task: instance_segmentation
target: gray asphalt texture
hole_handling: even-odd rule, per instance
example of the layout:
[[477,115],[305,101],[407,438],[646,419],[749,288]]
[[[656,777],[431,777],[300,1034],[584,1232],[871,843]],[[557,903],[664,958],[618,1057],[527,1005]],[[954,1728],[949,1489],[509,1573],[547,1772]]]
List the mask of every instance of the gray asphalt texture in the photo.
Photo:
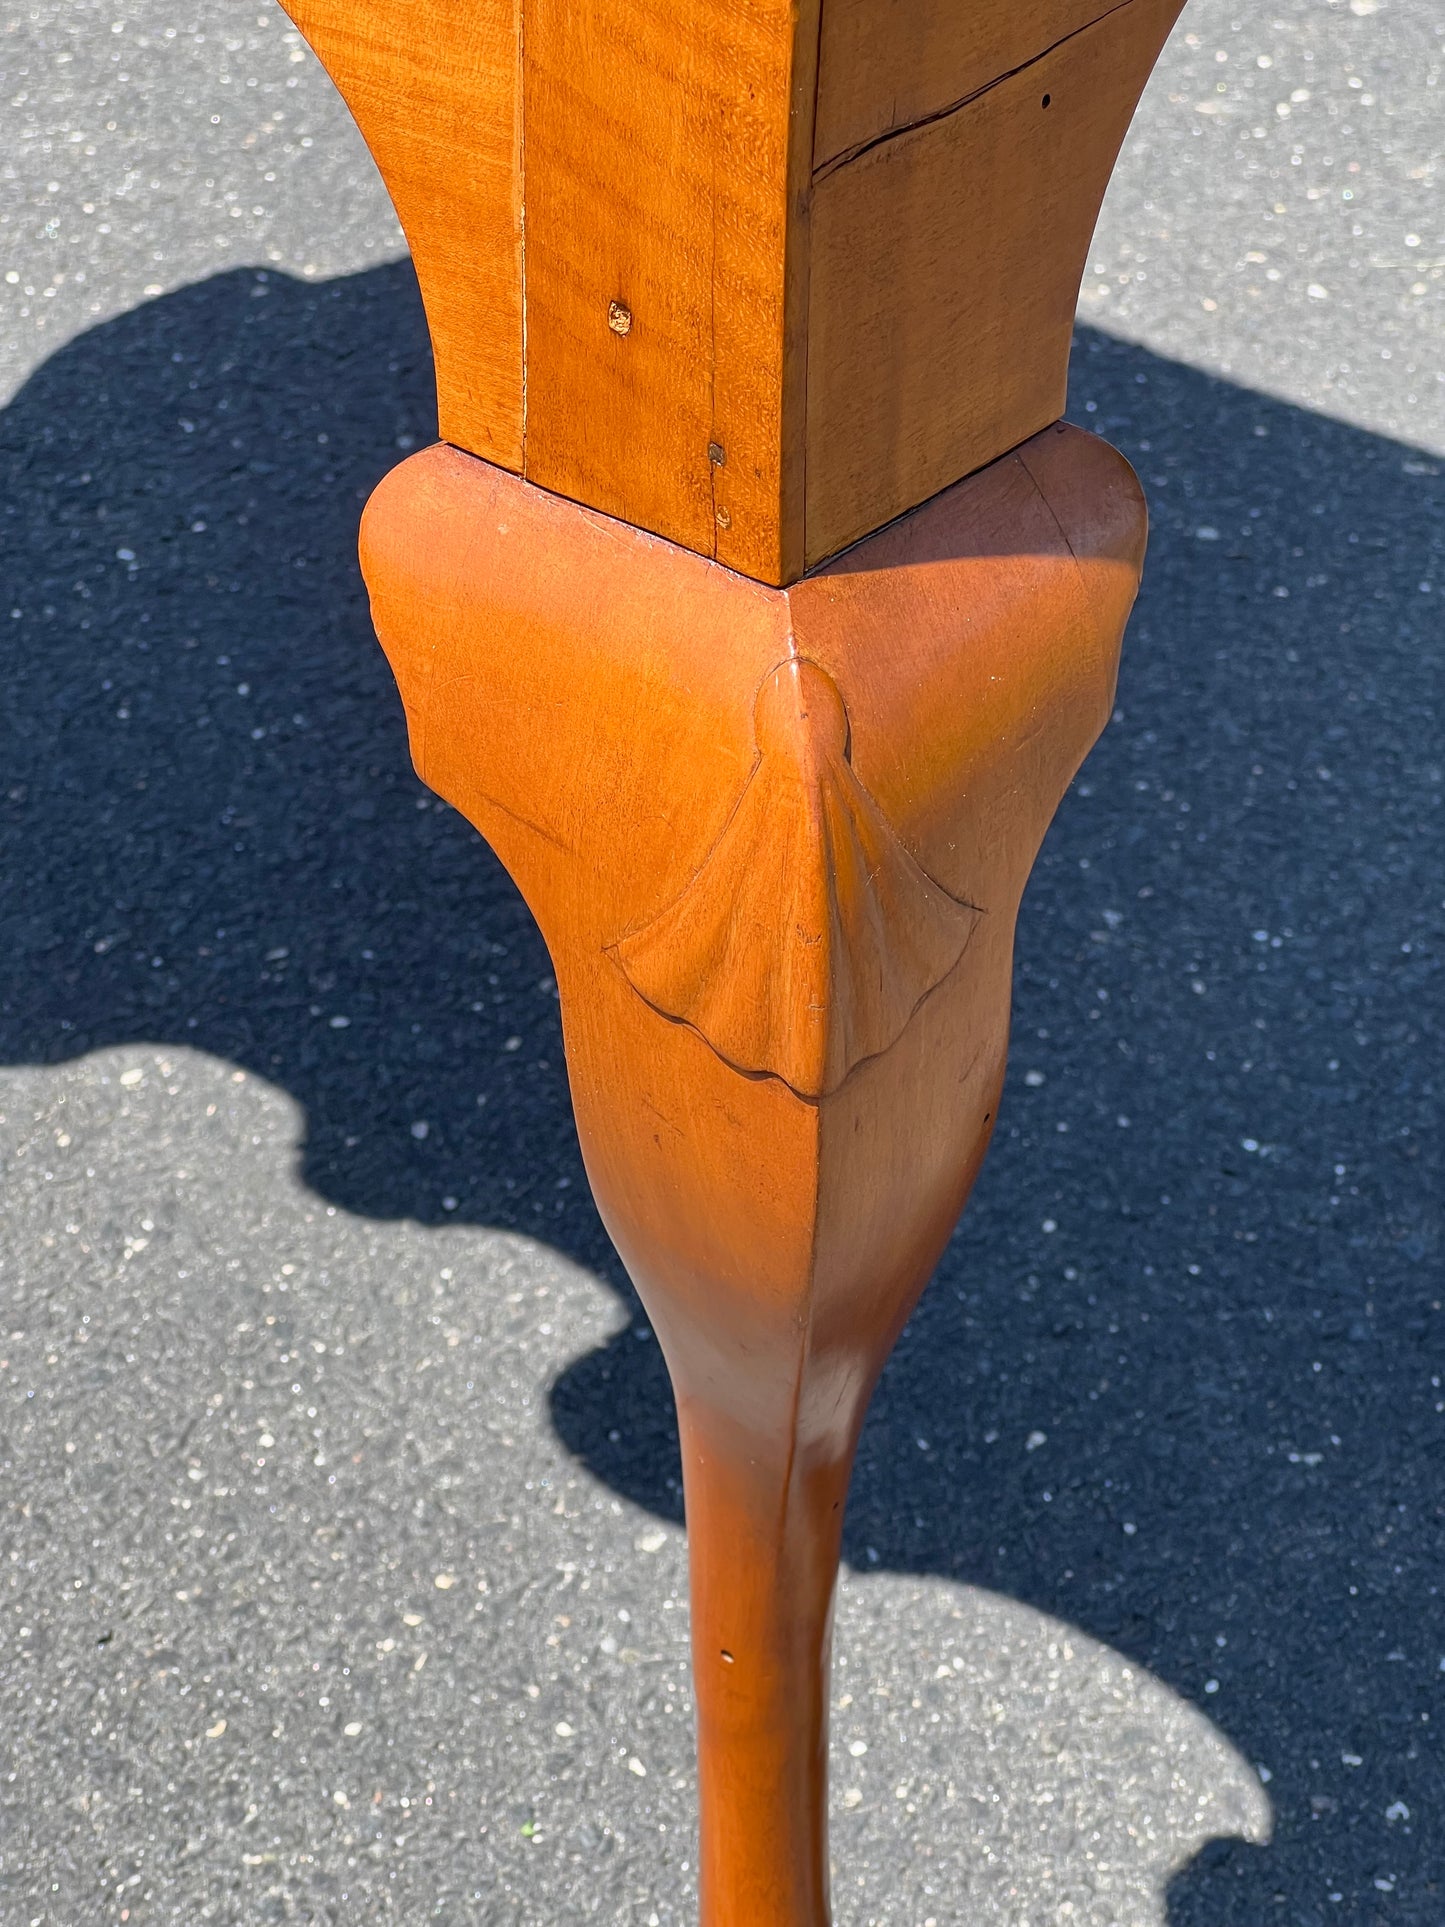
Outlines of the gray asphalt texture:
[[[549,959],[514,889],[478,838],[416,783],[353,558],[358,507],[387,466],[435,432],[425,331],[391,211],[327,81],[273,8],[43,1],[0,15],[0,639],[0,1155],[0,1923],[689,1922],[696,1909],[684,1550],[672,1411],[658,1351],[592,1211],[571,1125]],[[1445,258],[1439,25],[1427,0],[1287,0],[1269,17],[1193,0],[1135,122],[1089,263],[1069,412],[1125,449],[1146,481],[1155,528],[1113,724],[1059,813],[1021,920],[1013,1064],[999,1136],[972,1205],[874,1401],[848,1515],[835,1692],[834,1846],[839,1927],[1310,1927],[1445,1919],[1445,1174],[1442,1170]]]

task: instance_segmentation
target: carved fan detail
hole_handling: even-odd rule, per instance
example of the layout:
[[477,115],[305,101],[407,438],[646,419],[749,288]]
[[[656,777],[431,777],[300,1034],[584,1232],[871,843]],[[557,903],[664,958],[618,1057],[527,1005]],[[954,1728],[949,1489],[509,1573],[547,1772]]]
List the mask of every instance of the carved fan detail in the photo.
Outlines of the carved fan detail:
[[792,659],[776,668],[762,685],[754,712],[758,759],[723,833],[684,892],[649,924],[618,942],[611,952],[638,993],[661,1014],[694,1027],[723,1059],[742,1071],[775,1075],[802,1097],[813,1101],[836,1089],[859,1062],[889,1049],[924,998],[957,964],[982,912],[942,891],[910,855],[849,765],[847,712],[833,680],[815,664]]

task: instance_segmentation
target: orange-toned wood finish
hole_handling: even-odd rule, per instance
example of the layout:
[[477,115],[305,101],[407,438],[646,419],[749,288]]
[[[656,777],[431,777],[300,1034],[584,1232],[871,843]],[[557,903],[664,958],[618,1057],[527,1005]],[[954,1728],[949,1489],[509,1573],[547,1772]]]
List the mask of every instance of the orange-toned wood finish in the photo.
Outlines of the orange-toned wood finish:
[[327,67],[357,120],[387,184],[413,254],[436,355],[440,428],[443,438],[517,472],[523,465],[523,355],[520,38],[518,0],[450,0],[440,9],[429,0],[287,0],[288,11]]
[[417,770],[492,841],[536,914],[556,966],[578,1128],[595,1197],[662,1342],[679,1401],[692,1575],[705,1927],[822,1927],[828,1918],[825,1811],[828,1629],[848,1472],[872,1384],[961,1210],[992,1130],[1005,1061],[1014,919],[1031,862],[1057,801],[1111,709],[1119,637],[1138,582],[1145,514],[1128,464],[1082,432],[1058,425],[785,591],[767,587],[443,447],[413,457],[382,482],[365,513],[361,549],[376,625],[404,697]]
[[413,247],[437,347],[443,437],[460,447],[772,585],[783,583],[1041,429],[1062,410],[1071,309],[1102,193],[1137,99],[1181,0],[687,0],[448,0],[288,0],[348,99],[390,185]]
[[827,1927],[826,1756],[830,1616],[849,1473],[871,1388],[963,1205],[992,1131],[1005,1065],[1014,917],[1056,802],[1110,712],[1119,641],[1141,568],[1146,519],[1133,473],[1105,446],[1060,423],[1074,298],[1099,203],[1133,108],[1182,0],[454,0],[289,0],[350,102],[398,201],[433,324],[444,444],[402,464],[367,507],[361,550],[377,628],[404,694],[417,770],[485,833],[526,894],[554,958],[579,1132],[596,1200],[662,1341],[678,1398],[692,1579],[704,1927]]

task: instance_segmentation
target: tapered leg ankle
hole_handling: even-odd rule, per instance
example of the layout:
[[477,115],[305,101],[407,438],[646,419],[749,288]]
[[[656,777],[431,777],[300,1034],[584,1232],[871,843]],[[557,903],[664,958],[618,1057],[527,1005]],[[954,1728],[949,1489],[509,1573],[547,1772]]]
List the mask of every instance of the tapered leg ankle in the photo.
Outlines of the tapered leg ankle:
[[757,1439],[685,1402],[680,1408],[692,1596],[693,1657],[698,1727],[700,1822],[699,1872],[703,1927],[755,1920],[773,1927],[823,1927],[828,1920],[827,1751],[831,1618],[848,1462],[809,1467],[787,1452],[789,1438]]

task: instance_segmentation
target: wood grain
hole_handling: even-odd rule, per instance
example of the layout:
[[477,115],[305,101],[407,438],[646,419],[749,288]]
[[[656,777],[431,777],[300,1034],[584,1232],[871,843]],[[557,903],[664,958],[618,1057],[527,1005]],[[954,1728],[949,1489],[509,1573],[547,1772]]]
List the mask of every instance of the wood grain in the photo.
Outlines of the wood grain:
[[[418,771],[487,835],[534,908],[556,970],[580,1138],[594,1195],[662,1343],[678,1397],[685,1472],[700,1759],[703,1927],[826,1927],[828,1631],[844,1496],[871,1387],[962,1208],[996,1119],[1007,1039],[1013,929],[1021,890],[1054,806],[1111,709],[1119,638],[1137,583],[1145,525],[1137,485],[1123,460],[1077,430],[1055,427],[788,590],[770,589],[443,447],[410,459],[383,482],[366,510],[361,550],[376,622],[403,694]],[[837,902],[858,884],[824,793],[895,838],[908,881],[873,893],[861,956],[884,973],[929,950],[941,896],[977,907],[967,943],[928,962],[911,1001],[860,1056],[834,1048],[877,1003],[846,974],[771,969],[768,989],[778,1021],[836,1076],[788,1078],[760,1063],[739,1069],[701,1026],[661,1011],[620,966],[618,942],[720,880],[711,865],[750,794],[808,893]],[[752,904],[751,940],[766,960],[797,955],[796,888]],[[724,944],[689,958],[693,978],[714,977],[713,1009],[745,1002],[757,962]]]
[[451,0],[441,9],[425,0],[288,0],[287,9],[346,99],[388,187],[412,251],[435,353],[440,431],[443,438],[516,472],[523,466],[523,329],[520,144],[519,0]]
[[850,767],[850,719],[834,682],[816,663],[790,656],[761,685],[753,719],[758,758],[721,835],[678,900],[611,951],[638,992],[664,1016],[692,1025],[723,1059],[741,1071],[774,1075],[804,1098],[818,1098],[838,1088],[859,1063],[892,1047],[923,1000],[956,967],[981,913],[938,888],[916,863]]
[[818,180],[813,204],[807,400],[806,561],[810,566],[1035,433],[1063,413],[1075,301],[1099,205],[1135,105],[1181,0],[1129,0],[1127,4],[942,119],[890,137]]
[[1062,412],[1073,303],[1097,209],[1132,110],[1181,0],[1125,0],[1089,25],[1102,0],[992,0],[965,9],[929,0],[822,0],[706,0],[462,0],[440,12],[418,0],[293,0],[292,11],[348,99],[391,190],[412,247],[434,337],[442,437],[545,487],[779,585],[1032,434]]
[[594,1197],[662,1343],[677,1396],[685,1475],[698,1727],[702,1927],[826,1927],[829,1630],[846,1488],[871,1389],[964,1204],[998,1116],[1018,901],[1055,805],[1111,710],[1119,643],[1141,567],[1146,518],[1135,478],[1115,453],[1059,421],[1079,273],[1117,147],[1179,0],[820,0],[718,0],[294,0],[294,12],[354,108],[407,227],[433,329],[445,444],[403,463],[367,505],[361,551],[376,626],[403,693],[416,769],[489,838],[533,908],[555,963],[578,1129]]
[[814,160],[818,168],[880,136],[935,116],[1043,54],[1052,46],[1108,12],[1119,0],[912,0],[823,0]]
[[[543,486],[650,529],[764,580],[782,581],[801,570],[805,260],[805,191],[811,157],[816,17],[784,0],[703,0],[682,9],[657,0],[524,0],[527,361],[528,399],[526,474]],[[608,322],[624,310],[625,332]]]

